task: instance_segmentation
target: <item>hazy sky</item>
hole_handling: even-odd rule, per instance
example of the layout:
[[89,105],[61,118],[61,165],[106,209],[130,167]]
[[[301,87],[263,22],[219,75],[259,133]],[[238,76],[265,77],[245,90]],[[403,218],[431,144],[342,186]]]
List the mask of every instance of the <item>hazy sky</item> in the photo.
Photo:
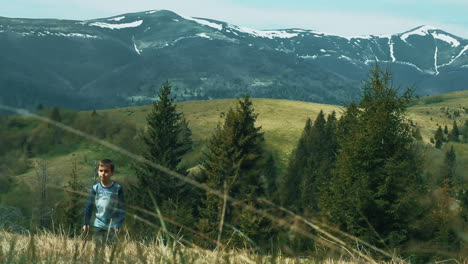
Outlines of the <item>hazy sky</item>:
[[106,17],[124,13],[158,9],[167,9],[188,16],[210,18],[223,21],[237,25],[258,29],[300,28],[318,30],[326,33],[347,36],[370,34],[387,34],[400,33],[420,25],[428,25],[440,28],[454,34],[468,39],[468,0],[317,0],[0,0],[0,16],[11,17],[36,18],[54,18],[83,20],[88,19]]

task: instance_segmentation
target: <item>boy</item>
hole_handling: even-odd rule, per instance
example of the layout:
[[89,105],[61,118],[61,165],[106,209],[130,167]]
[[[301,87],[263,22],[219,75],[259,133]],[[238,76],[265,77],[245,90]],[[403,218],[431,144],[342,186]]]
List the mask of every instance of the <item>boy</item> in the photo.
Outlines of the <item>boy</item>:
[[125,216],[124,197],[122,186],[110,180],[114,173],[114,165],[110,159],[99,160],[98,169],[98,173],[100,180],[100,182],[93,185],[85,209],[83,230],[86,234],[89,230],[91,215],[94,206],[96,209],[95,220],[93,224],[94,228],[94,237],[101,243],[108,242],[112,242],[116,233],[121,231]]

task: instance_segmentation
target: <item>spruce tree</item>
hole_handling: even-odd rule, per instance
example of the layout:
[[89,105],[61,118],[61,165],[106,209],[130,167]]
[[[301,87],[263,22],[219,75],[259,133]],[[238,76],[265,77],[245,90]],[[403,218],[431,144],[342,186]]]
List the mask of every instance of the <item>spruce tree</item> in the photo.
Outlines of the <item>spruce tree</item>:
[[[171,86],[169,82],[165,82],[162,86],[159,92],[159,100],[153,103],[153,107],[147,118],[147,126],[142,136],[143,142],[143,149],[142,156],[148,160],[164,167],[182,174],[186,174],[185,168],[178,167],[182,158],[191,148],[191,133],[183,114],[177,111],[174,99],[171,95]],[[184,182],[169,175],[153,167],[146,164],[136,164],[134,166],[137,178],[137,184],[133,187],[131,196],[140,207],[154,212],[156,205],[162,210],[163,216],[177,218],[173,220],[181,222],[190,221],[191,213],[191,197],[186,193],[188,189]]]
[[454,120],[452,129],[449,135],[449,141],[458,142],[459,142],[460,131],[459,130],[457,124],[458,123]]
[[318,212],[318,201],[317,199],[319,191],[320,179],[324,177],[323,164],[324,160],[328,159],[323,157],[327,154],[326,123],[324,112],[320,111],[315,120],[309,136],[309,152],[306,157],[307,159],[305,170],[302,176],[302,180],[300,186],[300,204],[304,215],[309,216]]
[[296,147],[291,154],[286,174],[282,181],[279,190],[279,195],[281,203],[285,207],[298,213],[302,211],[300,200],[301,195],[300,188],[307,165],[308,155],[309,157],[311,143],[310,142],[310,137],[312,129],[312,121],[309,117],[306,121],[303,131]]
[[412,147],[413,139],[410,127],[404,116],[406,109],[411,98],[411,90],[406,91],[402,96],[398,96],[397,89],[391,85],[391,79],[388,71],[381,71],[377,65],[371,73],[369,80],[364,83],[362,99],[357,106],[351,105],[347,108],[343,118],[343,123],[348,119],[354,120],[339,128],[340,133],[338,143],[340,148],[330,188],[328,199],[334,199],[323,202],[323,213],[332,223],[336,224],[345,231],[358,236],[369,242],[378,245],[382,243],[394,247],[407,240],[411,221],[417,217],[417,206],[413,203],[420,189],[421,163]]
[[444,140],[444,135],[441,126],[439,126],[435,133],[434,137],[435,141],[435,147],[439,149],[440,149]]
[[455,153],[453,145],[452,145],[448,151],[445,154],[444,162],[441,171],[443,185],[447,185],[449,188],[453,188],[456,178],[456,153]]
[[330,178],[330,174],[333,167],[337,149],[337,130],[336,113],[334,112],[328,116],[326,121],[323,111],[320,111],[312,126],[312,122],[309,118],[306,123],[300,139],[290,158],[287,174],[282,183],[280,189],[280,194],[282,194],[282,204],[288,208],[306,216],[310,216],[319,212],[319,199],[321,191],[325,188]]
[[[218,126],[209,142],[208,149],[205,154],[205,159],[202,164],[203,182],[209,187],[226,194],[235,199],[239,203],[235,204],[226,203],[224,219],[222,219],[224,203],[223,198],[207,192],[202,201],[200,208],[200,219],[197,225],[200,231],[215,239],[217,239],[220,221],[224,221],[224,231],[221,237],[224,241],[230,238],[232,233],[237,234],[232,237],[231,245],[244,245],[250,239],[260,244],[269,238],[269,224],[264,218],[256,214],[254,209],[261,207],[256,200],[267,195],[263,185],[262,173],[264,172],[265,156],[263,147],[264,139],[261,127],[256,127],[255,123],[257,116],[254,112],[252,101],[247,96],[238,100],[236,108],[228,111],[223,124]],[[268,178],[266,182],[272,182]]]

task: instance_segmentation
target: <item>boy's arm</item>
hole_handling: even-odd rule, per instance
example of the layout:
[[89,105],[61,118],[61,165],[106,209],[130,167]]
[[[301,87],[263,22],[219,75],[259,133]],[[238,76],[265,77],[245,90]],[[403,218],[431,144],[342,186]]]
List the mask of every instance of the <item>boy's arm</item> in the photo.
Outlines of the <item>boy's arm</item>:
[[88,197],[88,198],[84,211],[83,228],[86,232],[89,227],[92,212],[93,206],[94,208],[95,197],[96,193],[92,187],[91,190],[91,191]]
[[125,204],[124,193],[122,188],[119,188],[118,195],[118,215],[117,219],[116,226],[117,229],[121,229],[125,218],[125,210],[126,212]]

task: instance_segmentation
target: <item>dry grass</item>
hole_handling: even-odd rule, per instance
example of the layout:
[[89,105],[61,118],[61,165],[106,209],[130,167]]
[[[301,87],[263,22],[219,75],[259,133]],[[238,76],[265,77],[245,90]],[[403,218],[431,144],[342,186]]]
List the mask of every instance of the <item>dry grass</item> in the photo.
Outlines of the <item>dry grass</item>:
[[[50,233],[42,233],[34,236],[28,235],[19,235],[0,231],[0,263],[244,263],[248,264],[261,263],[325,263],[329,264],[340,263],[365,263],[364,259],[347,259],[341,258],[333,259],[329,258],[320,260],[311,257],[289,258],[281,255],[275,256],[259,255],[247,250],[233,250],[217,252],[199,248],[195,246],[185,246],[180,243],[175,242],[170,245],[166,245],[160,240],[147,243],[143,243],[129,240],[124,237],[114,246],[107,246],[101,249],[96,247],[92,239],[85,243],[83,238],[70,239],[63,235],[54,235]],[[391,261],[385,263],[406,263],[402,261]]]

